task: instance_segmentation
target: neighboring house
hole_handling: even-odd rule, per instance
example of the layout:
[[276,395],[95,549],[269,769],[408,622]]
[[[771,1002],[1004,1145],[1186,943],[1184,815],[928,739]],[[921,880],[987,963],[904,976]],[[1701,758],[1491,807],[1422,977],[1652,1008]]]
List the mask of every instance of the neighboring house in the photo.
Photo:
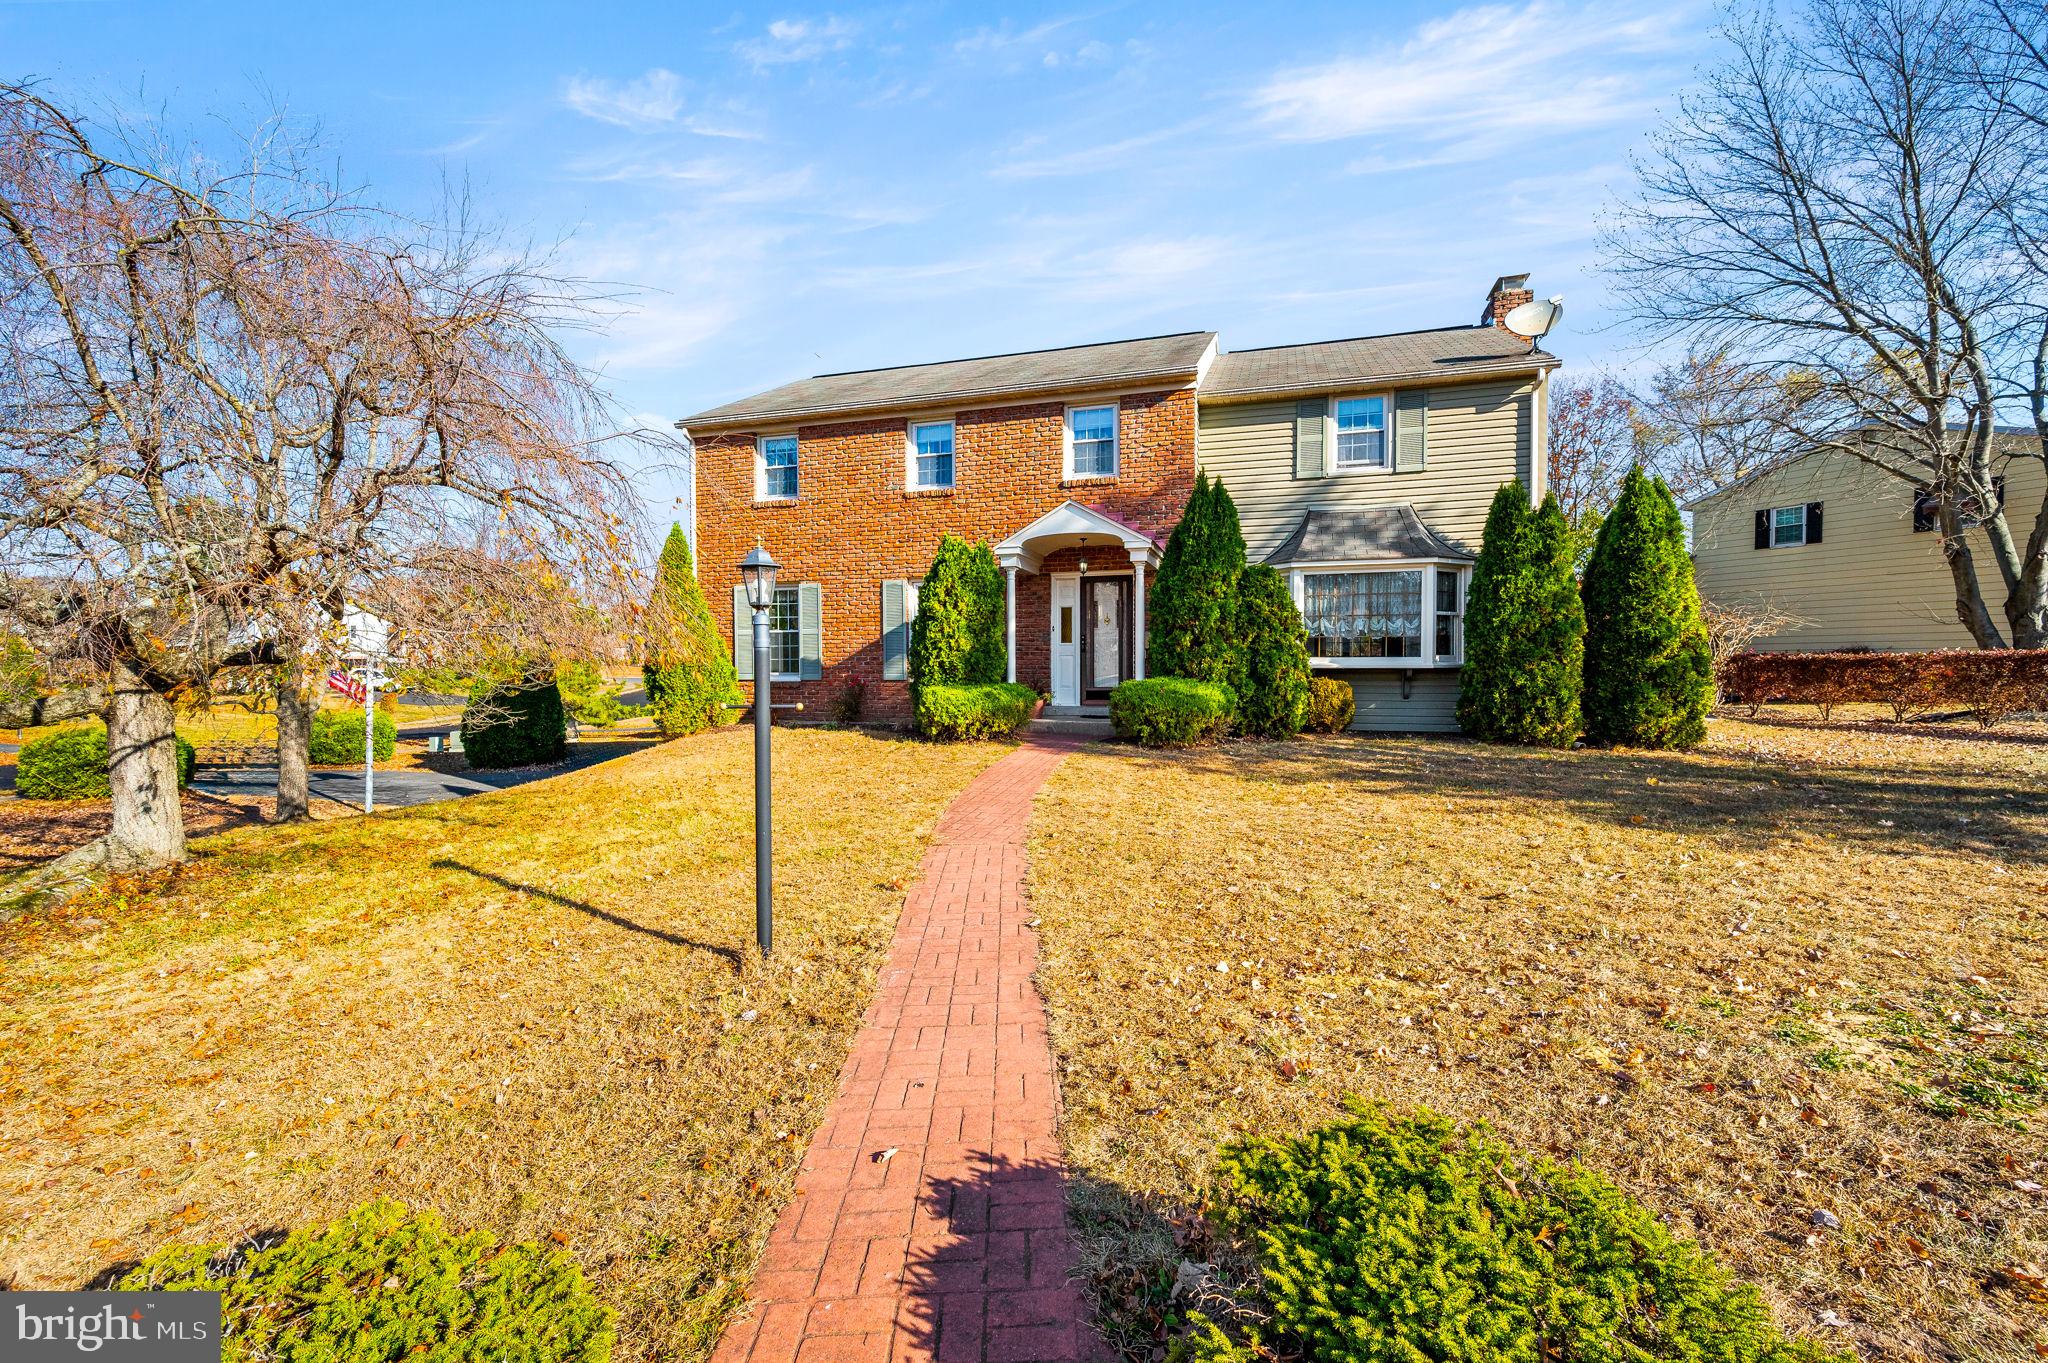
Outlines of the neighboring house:
[[[1705,602],[1737,609],[1772,608],[1794,621],[1753,647],[1768,651],[1913,650],[1975,647],[1974,639],[1958,620],[1954,585],[1926,491],[1848,453],[1816,450],[1786,461],[1690,502],[1696,581]],[[2020,457],[2039,451],[2032,429],[2000,429],[1997,476],[2012,507],[2039,507],[2044,477],[2039,458]],[[1979,580],[1996,621],[2005,591],[1984,530],[1968,534]]]
[[991,544],[1006,575],[1011,674],[1063,706],[1098,706],[1121,680],[1145,676],[1145,588],[1200,468],[1224,481],[1240,510],[1250,556],[1289,573],[1319,669],[1353,681],[1360,729],[1452,729],[1466,581],[1493,492],[1514,478],[1542,496],[1545,379],[1559,361],[1500,323],[1511,308],[1532,298],[1523,275],[1496,280],[1478,325],[1220,354],[1215,333],[1204,332],[814,377],[684,419],[696,452],[700,577],[713,601],[732,600],[729,625],[743,682],[752,679],[750,628],[736,563],[758,541],[783,565],[770,631],[778,692],[824,714],[856,682],[871,717],[907,716],[907,646],[919,581],[946,531]]

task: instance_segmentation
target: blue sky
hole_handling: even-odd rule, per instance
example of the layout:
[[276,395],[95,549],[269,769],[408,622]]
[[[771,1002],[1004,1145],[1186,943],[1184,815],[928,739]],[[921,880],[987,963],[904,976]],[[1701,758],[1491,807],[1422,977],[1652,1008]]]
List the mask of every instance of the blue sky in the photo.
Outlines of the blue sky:
[[348,172],[396,207],[428,210],[453,179],[515,238],[551,247],[573,272],[642,289],[605,331],[575,341],[632,409],[664,420],[805,374],[1201,328],[1237,348],[1471,322],[1494,275],[1527,270],[1540,295],[1565,294],[1568,319],[1551,344],[1575,368],[1627,360],[1628,336],[1610,329],[1593,232],[1601,204],[1628,181],[1628,155],[1711,51],[1709,7],[1549,1],[1464,6],[1186,4],[1004,9],[952,4],[731,9],[685,4],[186,4],[0,0],[0,48],[8,74],[46,77],[54,91],[193,123],[279,104],[319,125]]

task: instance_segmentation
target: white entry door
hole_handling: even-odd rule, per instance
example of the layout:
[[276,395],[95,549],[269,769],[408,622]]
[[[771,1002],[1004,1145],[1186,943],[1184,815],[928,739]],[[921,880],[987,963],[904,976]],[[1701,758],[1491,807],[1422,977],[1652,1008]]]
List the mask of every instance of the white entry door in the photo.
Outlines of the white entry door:
[[1080,596],[1078,575],[1054,574],[1051,580],[1051,660],[1052,704],[1060,706],[1076,706],[1080,704]]

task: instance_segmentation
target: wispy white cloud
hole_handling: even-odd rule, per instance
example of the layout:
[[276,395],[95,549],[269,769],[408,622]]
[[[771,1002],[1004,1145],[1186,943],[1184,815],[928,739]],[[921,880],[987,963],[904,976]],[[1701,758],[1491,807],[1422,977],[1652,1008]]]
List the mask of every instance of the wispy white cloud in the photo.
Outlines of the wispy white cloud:
[[734,48],[742,58],[757,68],[810,61],[851,46],[858,32],[858,24],[833,14],[812,18],[785,18],[772,21],[760,36],[742,40]]
[[1021,153],[992,167],[987,173],[996,179],[1028,179],[1097,173],[1122,167],[1137,157],[1202,126],[1205,120],[1196,120],[1109,142],[1036,156]]
[[694,157],[672,158],[606,155],[585,158],[570,163],[566,169],[571,178],[587,182],[667,186],[692,190],[694,201],[740,204],[771,204],[797,198],[810,190],[815,174],[810,166],[772,170],[724,157]]
[[1225,238],[1205,235],[1138,237],[1120,236],[1104,245],[1100,225],[1032,222],[1014,240],[984,250],[902,264],[857,265],[827,269],[819,275],[820,284],[858,296],[953,295],[962,291],[1047,293],[1074,300],[1127,300],[1159,297],[1169,286],[1200,278],[1230,256],[1234,245]]
[[1249,100],[1258,126],[1280,139],[1306,141],[1377,137],[1403,140],[1396,151],[1353,163],[1356,171],[1400,169],[1478,157],[1544,134],[1642,121],[1660,93],[1658,58],[1676,58],[1693,40],[1690,6],[1647,11],[1600,0],[1580,5],[1530,0],[1524,3],[1476,5],[1422,24],[1405,40],[1323,63],[1277,72]]
[[590,77],[572,77],[563,84],[563,100],[569,107],[586,116],[622,127],[643,130],[675,122],[683,107],[682,79],[674,72],[663,68],[653,68],[636,78],[622,82]]

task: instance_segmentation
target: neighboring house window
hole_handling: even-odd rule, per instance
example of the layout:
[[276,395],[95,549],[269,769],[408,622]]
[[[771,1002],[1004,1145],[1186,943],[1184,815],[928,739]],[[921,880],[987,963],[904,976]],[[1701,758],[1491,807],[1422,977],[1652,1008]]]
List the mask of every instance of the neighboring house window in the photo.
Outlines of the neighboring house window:
[[[1922,489],[1915,494],[1912,517],[1912,528],[1915,533],[1932,532],[1939,526],[1939,500],[1931,489]],[[1959,500],[1957,508],[1959,519],[1966,528],[1981,525],[1987,518],[1973,497],[1967,497]],[[1998,508],[2002,510],[2006,503],[2006,478],[2002,475],[1993,476],[1992,484]]]
[[954,485],[954,422],[948,421],[914,423],[911,427],[911,487],[916,490],[948,489]]
[[769,636],[771,676],[777,680],[798,678],[801,670],[800,597],[797,586],[778,586],[775,590],[769,612]]
[[798,493],[798,438],[793,435],[764,437],[759,442],[759,496],[765,499],[795,499]]
[[1336,404],[1336,466],[1341,469],[1383,469],[1387,467],[1386,424],[1387,401],[1384,396],[1339,399]]
[[1423,651],[1423,569],[1411,569],[1305,574],[1303,581],[1303,617],[1311,655],[1320,658],[1421,658]]
[[1114,405],[1068,409],[1069,477],[1117,476],[1118,472],[1118,448],[1117,439],[1118,407]]
[[1440,567],[1434,571],[1436,598],[1434,654],[1440,659],[1457,659],[1461,652],[1462,604],[1460,575],[1456,570]]
[[1787,547],[1801,545],[1807,542],[1806,526],[1807,512],[1806,505],[1773,508],[1771,523],[1771,547]]

